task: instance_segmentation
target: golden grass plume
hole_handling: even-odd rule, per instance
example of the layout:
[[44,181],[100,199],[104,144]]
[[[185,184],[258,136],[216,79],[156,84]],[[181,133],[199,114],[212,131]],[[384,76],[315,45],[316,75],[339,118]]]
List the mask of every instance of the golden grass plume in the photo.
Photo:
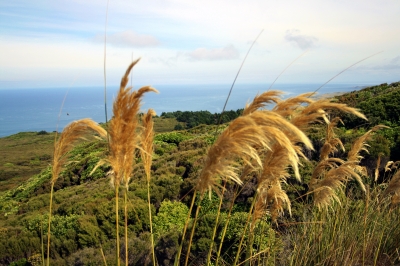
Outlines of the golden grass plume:
[[148,182],[150,178],[150,171],[152,159],[153,147],[154,130],[153,129],[154,123],[153,118],[156,114],[156,113],[153,109],[149,109],[147,113],[142,117],[142,122],[144,130],[141,135],[141,157],[143,161],[145,171]]
[[72,149],[74,144],[77,140],[81,139],[91,131],[97,132],[100,136],[105,138],[107,134],[106,130],[104,129],[91,119],[84,119],[78,120],[71,123],[65,127],[58,140],[55,144],[54,153],[53,159],[52,176],[51,182],[54,183],[57,179],[59,175],[61,170],[67,159],[66,154]]
[[133,67],[139,60],[139,59],[131,63],[121,81],[119,92],[113,104],[113,112],[114,116],[110,122],[109,128],[110,144],[110,153],[107,159],[108,163],[112,166],[114,173],[112,182],[114,186],[119,186],[122,182],[128,185],[132,173],[135,154],[135,150],[139,148],[139,142],[140,138],[139,129],[139,120],[138,116],[141,105],[141,100],[144,94],[148,92],[154,92],[159,93],[156,89],[149,86],[142,87],[137,91],[132,91],[132,87],[127,87],[129,73]]

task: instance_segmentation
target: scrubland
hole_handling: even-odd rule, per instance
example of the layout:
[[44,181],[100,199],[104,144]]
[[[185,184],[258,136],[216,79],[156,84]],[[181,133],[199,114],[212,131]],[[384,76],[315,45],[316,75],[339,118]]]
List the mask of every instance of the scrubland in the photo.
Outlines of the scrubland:
[[[141,100],[144,94],[157,92],[155,88],[145,87],[135,91],[126,86],[134,62],[123,77],[113,108],[113,117],[107,124],[99,125],[89,119],[76,121],[59,133],[50,158],[47,143],[44,160],[39,155],[32,166],[40,167],[42,171],[27,178],[18,172],[11,174],[14,160],[4,161],[1,182],[10,182],[0,193],[0,265],[25,265],[239,265],[394,265],[400,263],[400,173],[397,169],[400,158],[399,122],[400,118],[400,83],[383,84],[328,99],[315,99],[313,92],[284,99],[279,91],[268,91],[256,96],[243,110],[231,111],[220,126],[206,113],[186,113],[184,119],[181,112],[167,113],[158,116],[151,110],[140,113]],[[1,139],[4,144],[25,134],[20,134]]]

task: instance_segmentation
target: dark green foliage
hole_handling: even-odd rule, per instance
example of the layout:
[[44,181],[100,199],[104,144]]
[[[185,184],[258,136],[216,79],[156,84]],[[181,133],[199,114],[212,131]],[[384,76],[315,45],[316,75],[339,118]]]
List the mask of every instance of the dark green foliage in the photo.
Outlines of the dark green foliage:
[[177,131],[182,130],[185,128],[181,125],[183,124],[177,124],[174,128],[174,130],[179,130]]
[[45,135],[50,134],[46,131],[42,130],[42,131],[37,132],[37,135]]
[[186,139],[190,138],[190,137],[177,132],[169,132],[167,133],[161,133],[156,135],[154,139],[155,141],[159,141],[171,144],[179,145],[179,143]]
[[169,235],[173,232],[181,232],[184,226],[188,213],[188,208],[185,204],[176,201],[174,202],[168,200],[164,200],[161,204],[158,213],[154,218],[153,223],[154,229],[154,233],[157,238],[161,237],[165,235]]
[[[15,227],[13,228],[3,228],[1,232],[0,245],[0,265],[7,265],[14,261],[20,263],[24,262],[24,258],[26,260],[32,255],[40,252],[40,238],[33,233],[27,231],[22,228]],[[23,263],[19,265],[24,265]]]
[[162,236],[158,239],[155,249],[155,252],[157,260],[160,265],[170,266],[174,265],[175,257],[178,250],[179,244],[180,235],[178,231],[174,230],[170,230],[169,233]]
[[383,129],[381,134],[387,138],[390,142],[391,152],[394,160],[400,159],[399,144],[400,111],[400,82],[396,82],[391,84],[386,84],[386,83],[356,91],[337,97],[339,101],[353,107],[359,108],[361,112],[365,114],[369,121],[367,122],[350,115],[340,115],[347,128],[351,128],[363,126],[369,128],[379,124],[383,124],[391,127],[393,129]]
[[[221,117],[221,113],[215,113],[213,114],[208,111],[189,111],[163,112],[161,115],[162,118],[174,118],[178,121],[186,124],[186,128],[189,129],[197,126],[203,124],[208,125],[212,125],[220,123],[225,123],[231,121],[240,116],[244,109],[239,109],[236,111],[232,111],[234,110],[224,112]],[[178,130],[184,129],[179,123],[175,129]]]

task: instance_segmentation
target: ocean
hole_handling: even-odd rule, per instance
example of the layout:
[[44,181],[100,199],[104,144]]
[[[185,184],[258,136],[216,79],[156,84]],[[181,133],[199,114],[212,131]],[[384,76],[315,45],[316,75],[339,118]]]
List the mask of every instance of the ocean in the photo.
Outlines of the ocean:
[[[44,130],[50,132],[57,130],[61,131],[69,123],[80,118],[90,118],[98,122],[105,122],[104,87],[65,88],[0,89],[0,138],[20,132]],[[222,111],[225,102],[231,85],[154,85],[160,94],[150,93],[144,95],[142,109],[144,113],[149,108],[153,108],[160,116],[162,112],[185,111],[195,111],[206,110],[213,113]],[[256,94],[267,90],[270,85],[258,84],[236,84],[229,99],[226,110],[236,110],[244,107],[247,102],[252,100]],[[284,91],[288,97],[306,92],[314,91],[321,85],[317,84],[275,84],[272,89]],[[319,94],[354,91],[370,84],[328,84],[319,90]],[[107,94],[108,119],[112,118],[112,103],[118,89],[109,87]],[[59,111],[65,98],[64,104],[61,112]]]

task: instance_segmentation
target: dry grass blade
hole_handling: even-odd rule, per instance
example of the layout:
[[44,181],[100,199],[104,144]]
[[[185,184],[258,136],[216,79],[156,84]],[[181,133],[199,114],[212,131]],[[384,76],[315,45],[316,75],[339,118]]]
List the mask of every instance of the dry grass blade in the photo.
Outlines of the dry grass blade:
[[219,194],[218,186],[220,188],[220,178],[240,184],[242,184],[237,172],[238,164],[236,159],[241,158],[250,166],[253,160],[261,167],[261,161],[257,152],[257,147],[263,147],[268,148],[268,144],[265,140],[262,129],[258,126],[250,116],[243,116],[234,120],[224,131],[210,148],[207,155],[205,162],[196,186],[196,189],[202,194],[208,190],[211,194],[212,189]]
[[[116,233],[116,261],[118,266],[120,264],[119,253],[119,203],[119,190],[121,183],[125,184],[124,204],[125,222],[125,239],[128,240],[127,219],[127,197],[128,189],[134,165],[134,161],[137,149],[140,149],[139,143],[140,139],[139,113],[141,105],[141,100],[144,94],[148,92],[159,92],[150,86],[141,87],[138,91],[132,91],[132,87],[127,87],[130,72],[135,64],[140,60],[138,59],[130,64],[121,80],[120,88],[113,105],[113,112],[114,116],[109,125],[109,136],[110,140],[109,147],[110,152],[106,161],[111,165],[113,173],[111,176],[111,181],[115,189]],[[126,261],[128,257],[128,245],[126,241],[125,247]]]
[[[360,176],[357,172],[354,166],[356,162],[345,162],[337,158],[329,158],[319,163],[319,164],[315,169],[311,178],[309,185],[310,190],[314,193],[314,204],[319,207],[327,207],[331,203],[332,199],[336,199],[339,202],[338,198],[335,194],[336,191],[344,187],[344,182],[354,179],[359,183],[361,189],[365,192],[366,190],[364,185]],[[343,162],[338,167],[337,163]],[[327,171],[326,167],[331,168]]]
[[388,161],[386,165],[385,166],[385,172],[393,170],[391,168],[391,166],[395,163],[393,161]]
[[292,97],[282,101],[278,102],[274,108],[271,110],[279,114],[284,117],[289,118],[296,112],[300,111],[299,110],[300,105],[306,103],[306,104],[310,104],[314,102],[314,100],[310,98],[310,97],[314,95],[316,93],[306,93],[293,97]]
[[97,133],[102,137],[106,137],[107,133],[104,129],[91,119],[80,119],[82,120],[75,121],[70,124],[66,126],[61,134],[59,140],[55,144],[52,173],[52,178],[51,182],[54,183],[57,179],[61,170],[67,159],[65,155],[72,149],[75,142],[83,137],[89,133],[89,131],[93,131]]
[[320,152],[320,161],[324,160],[328,158],[330,154],[333,154],[338,151],[337,145],[338,145],[343,152],[345,149],[340,139],[335,137],[335,135],[334,130],[338,123],[338,122],[342,122],[343,123],[340,119],[341,118],[335,117],[327,126],[327,130],[325,142]]
[[154,240],[152,220],[151,206],[150,197],[150,186],[151,168],[153,149],[153,141],[154,135],[153,124],[154,126],[153,118],[156,114],[153,109],[149,109],[147,113],[143,116],[142,121],[143,126],[144,130],[141,135],[141,143],[142,147],[141,151],[141,155],[143,162],[146,175],[147,183],[148,208],[149,220],[150,225],[151,241],[152,255],[153,265],[155,266],[156,264],[154,248]]
[[128,68],[124,76],[122,77],[120,90],[113,104],[113,110],[114,116],[110,123],[109,129],[110,143],[110,154],[108,160],[114,171],[114,178],[113,182],[115,186],[119,186],[123,182],[127,185],[131,177],[135,152],[138,147],[139,136],[138,132],[139,122],[138,115],[141,105],[141,99],[146,92],[158,92],[157,90],[149,86],[142,87],[137,91],[131,91],[130,87],[126,88],[128,81],[128,77],[131,69],[139,60],[135,60]]
[[372,133],[380,129],[385,128],[389,128],[389,127],[382,125],[377,125],[356,140],[352,145],[350,150],[348,154],[348,160],[351,161],[355,161],[359,162],[363,157],[358,154],[362,151],[364,151],[368,152],[366,145],[366,141],[371,140],[371,137]]
[[266,193],[265,197],[264,195],[264,200],[265,204],[270,204],[271,206],[270,205],[269,211],[271,215],[272,221],[276,221],[276,220],[280,213],[283,213],[283,206],[285,206],[286,205],[290,215],[291,215],[291,207],[290,200],[288,196],[284,190],[282,189],[281,184],[280,182],[273,182],[269,187],[263,188],[260,191],[261,194]]
[[379,175],[379,170],[381,162],[381,154],[379,154],[378,157],[375,170],[374,177],[374,178],[375,183],[378,179]]
[[[291,206],[290,201],[286,193],[281,186],[281,182],[286,182],[286,178],[291,177],[287,170],[287,165],[291,163],[288,157],[288,152],[287,148],[279,145],[280,144],[275,144],[272,148],[272,150],[265,155],[262,173],[258,178],[257,191],[257,199],[254,210],[252,225],[254,226],[255,222],[262,217],[259,215],[270,212],[273,221],[275,221],[280,213],[283,213],[283,207],[286,205],[289,212],[291,215]],[[297,160],[295,164],[299,164]]]
[[[251,114],[251,116],[258,125],[263,126],[270,126],[280,130],[294,143],[299,142],[303,143],[307,149],[313,150],[313,145],[309,139],[299,128],[294,125],[289,121],[278,114],[274,112],[268,111],[259,111]],[[265,133],[268,134],[268,132]]]
[[264,107],[268,104],[273,103],[277,104],[280,100],[279,96],[283,94],[283,92],[279,91],[268,91],[261,94],[262,95],[257,95],[251,103],[246,105],[245,109],[244,107],[243,115],[247,115],[254,112],[259,109]]
[[[323,179],[319,180],[317,184],[314,189],[314,202],[316,206],[321,207],[325,207],[330,205],[332,199],[336,199],[339,203],[340,202],[335,195],[335,191],[345,186],[344,185],[343,182],[348,180],[352,177],[358,180],[361,179],[355,171],[349,167],[345,163],[338,167],[330,170]],[[363,185],[363,189],[365,192],[365,188]],[[359,181],[361,184],[363,182]]]
[[350,107],[345,104],[343,104],[332,102],[332,99],[321,99],[311,103],[307,106],[303,108],[292,117],[291,122],[296,126],[303,130],[307,129],[310,123],[318,122],[321,118],[325,120],[326,123],[329,123],[327,116],[326,110],[336,110],[355,115],[363,119],[367,120],[367,118],[355,108]]
[[[267,126],[263,126],[264,133],[266,138],[269,142],[274,144],[271,149],[271,151],[267,151],[268,153],[273,154],[284,153],[283,160],[279,162],[279,166],[281,166],[285,170],[287,165],[291,165],[294,172],[296,178],[300,181],[300,176],[298,167],[299,161],[298,150],[293,143],[296,143],[289,139],[287,135],[282,131],[274,127]],[[263,169],[268,168],[272,165],[268,163],[266,165],[264,160]],[[275,175],[275,172],[270,172],[270,175]]]
[[156,114],[156,113],[153,109],[149,109],[147,113],[143,116],[142,122],[144,129],[144,130],[141,135],[142,140],[141,141],[142,148],[141,151],[141,155],[144,165],[144,167],[147,179],[149,182],[150,176],[150,171],[152,159],[153,147],[153,141],[154,135],[153,124],[154,126],[153,118]]
[[386,190],[385,191],[385,195],[400,195],[400,171],[397,171],[395,175],[394,174],[390,181]]
[[75,142],[89,133],[89,130],[97,132],[100,136],[105,137],[107,136],[107,132],[101,127],[91,119],[80,119],[82,120],[75,121],[65,127],[59,139],[55,144],[54,151],[51,183],[50,200],[49,208],[48,229],[47,252],[47,265],[51,264],[50,263],[50,247],[51,227],[52,205],[53,191],[54,185],[60,174],[62,167],[65,163],[67,158],[66,157],[67,153],[72,149]]

